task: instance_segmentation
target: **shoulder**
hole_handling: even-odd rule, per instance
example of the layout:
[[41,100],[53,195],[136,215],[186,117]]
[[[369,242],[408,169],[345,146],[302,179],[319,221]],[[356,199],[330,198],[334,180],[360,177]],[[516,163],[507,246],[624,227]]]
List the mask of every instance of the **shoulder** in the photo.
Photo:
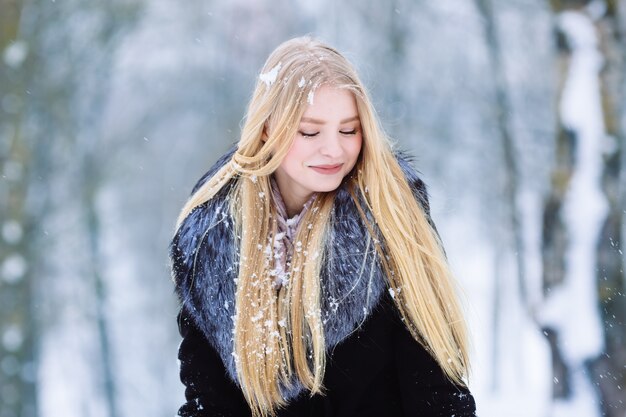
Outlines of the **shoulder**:
[[[229,186],[226,186],[210,200],[199,205],[192,210],[182,222],[176,232],[170,244],[170,251],[178,250],[179,254],[191,255],[195,252],[196,242],[199,233],[208,229],[210,225],[224,219],[228,214],[226,207],[226,198]],[[229,161],[236,150],[236,146],[232,146],[228,151],[218,158],[218,159],[196,182],[192,189],[190,196],[192,195],[221,168]]]
[[191,194],[192,196],[197,190],[197,189],[209,179],[221,168],[230,160],[237,149],[237,145],[235,144],[230,147],[223,155],[219,157],[217,161],[204,173],[196,183],[192,189]]
[[[198,256],[205,254],[207,250],[213,253],[229,254],[232,250],[233,240],[232,236],[233,231],[228,204],[229,185],[221,189],[212,199],[201,204],[194,208],[180,224],[169,244],[169,253],[172,269],[172,277],[181,300],[186,300],[193,287],[200,283],[208,268],[206,256]],[[232,147],[219,158],[201,177],[194,186],[190,195],[192,195],[223,166],[229,161],[237,147]]]
[[406,150],[402,149],[394,149],[394,155],[405,177],[415,196],[428,214],[430,212],[429,197],[427,187],[422,178],[422,173],[413,166],[413,164],[415,157]]
[[[226,329],[232,328],[232,317],[234,305],[235,281],[237,274],[237,257],[235,233],[230,213],[228,195],[231,186],[227,183],[214,197],[194,208],[180,224],[169,244],[169,253],[171,272],[181,309],[185,310],[188,319],[203,335],[219,354],[228,370],[231,379],[235,380],[235,369],[233,359],[230,354],[232,350],[230,333]],[[232,148],[222,156],[217,161],[197,182],[193,188],[192,194],[230,160],[236,148]]]

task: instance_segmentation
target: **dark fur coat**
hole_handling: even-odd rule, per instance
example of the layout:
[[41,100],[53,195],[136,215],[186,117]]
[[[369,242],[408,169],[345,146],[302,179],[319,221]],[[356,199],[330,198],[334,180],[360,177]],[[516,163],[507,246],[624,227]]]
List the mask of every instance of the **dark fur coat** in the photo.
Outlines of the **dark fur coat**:
[[[292,390],[283,389],[284,396],[289,402],[287,407],[279,412],[279,416],[356,416],[375,415],[474,416],[474,400],[466,388],[455,386],[448,381],[434,360],[412,337],[401,321],[392,300],[371,237],[346,189],[347,185],[342,185],[337,193],[332,215],[333,221],[321,274],[322,315],[328,359],[324,383],[328,395],[309,397],[297,380]],[[195,208],[183,222],[169,245],[172,272],[181,306],[179,317],[179,329],[183,339],[179,349],[181,380],[185,384],[187,401],[178,412],[182,416],[250,416],[249,410],[237,382],[232,338],[238,255],[227,199],[228,183],[213,199]],[[398,160],[418,200],[430,219],[426,187],[405,156],[398,155]],[[231,158],[234,148],[226,154],[198,181],[192,193]]]

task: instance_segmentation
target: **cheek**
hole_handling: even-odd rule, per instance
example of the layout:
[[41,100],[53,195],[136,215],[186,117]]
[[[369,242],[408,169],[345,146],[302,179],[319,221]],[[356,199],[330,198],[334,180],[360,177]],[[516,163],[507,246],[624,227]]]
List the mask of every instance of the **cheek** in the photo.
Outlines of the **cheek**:
[[361,150],[362,146],[362,137],[360,134],[358,138],[351,144],[349,153],[353,159],[357,158]]
[[306,150],[299,141],[295,140],[286,155],[281,164],[281,166],[288,170],[292,170],[297,169],[305,163],[306,159]]
[[349,161],[348,170],[351,170],[355,165],[361,150],[362,146],[362,139],[360,136],[358,139],[356,138],[346,147],[344,149]]

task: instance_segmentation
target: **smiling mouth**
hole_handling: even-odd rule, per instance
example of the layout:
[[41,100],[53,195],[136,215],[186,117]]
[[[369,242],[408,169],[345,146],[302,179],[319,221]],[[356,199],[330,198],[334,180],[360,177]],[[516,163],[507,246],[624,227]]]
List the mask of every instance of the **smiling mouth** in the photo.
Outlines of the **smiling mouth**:
[[329,175],[334,174],[340,171],[343,165],[344,164],[337,164],[333,165],[324,165],[310,166],[312,169],[319,173]]

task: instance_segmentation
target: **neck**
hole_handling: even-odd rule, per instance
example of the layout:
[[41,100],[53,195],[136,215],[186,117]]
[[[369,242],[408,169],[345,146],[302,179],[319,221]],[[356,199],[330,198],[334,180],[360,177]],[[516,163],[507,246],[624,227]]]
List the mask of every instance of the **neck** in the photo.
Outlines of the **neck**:
[[297,201],[285,201],[285,205],[287,214],[289,218],[291,218],[301,212],[306,201],[306,199],[300,199]]
[[306,202],[311,198],[314,193],[309,193],[305,195],[300,195],[292,190],[287,186],[281,185],[281,181],[275,176],[274,176],[280,195],[284,203],[288,219],[300,213],[303,209]]

